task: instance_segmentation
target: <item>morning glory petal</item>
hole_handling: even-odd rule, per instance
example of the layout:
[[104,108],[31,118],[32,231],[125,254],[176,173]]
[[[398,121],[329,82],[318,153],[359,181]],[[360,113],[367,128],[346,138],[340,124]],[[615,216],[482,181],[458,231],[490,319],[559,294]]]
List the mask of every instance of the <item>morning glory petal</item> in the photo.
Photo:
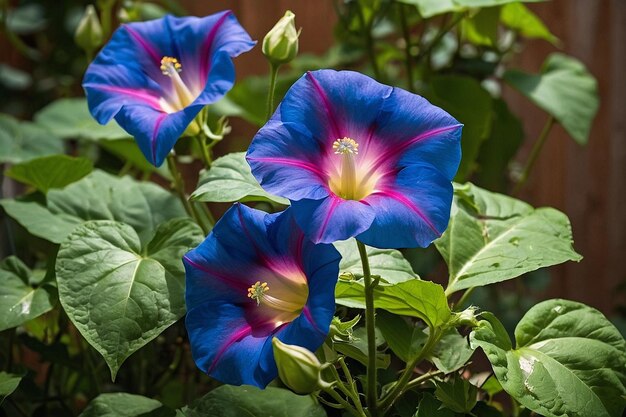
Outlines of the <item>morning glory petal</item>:
[[135,137],[144,155],[152,164],[159,166],[179,138],[194,120],[203,107],[220,99],[234,84],[234,69],[232,58],[252,48],[254,43],[232,14],[228,11],[201,18],[193,17],[180,18],[169,16],[151,21],[125,24],[116,30],[111,39],[100,52],[87,70],[83,83],[91,113],[102,125],[113,118],[128,132]]
[[399,172],[394,185],[382,189],[367,197],[366,200],[375,212],[375,217],[369,229],[356,237],[367,245],[382,248],[425,247],[441,236],[448,224],[453,193],[453,187],[449,180],[439,171],[427,164],[406,167]]
[[365,231],[371,224],[374,219],[375,213],[367,203],[342,199],[333,195],[320,200],[305,199],[292,202],[293,214],[299,226],[314,243],[331,243],[338,240],[343,240],[351,236],[355,236]]
[[462,125],[446,112],[417,95],[381,84],[364,75],[349,71],[318,70],[305,75],[292,86],[270,121],[253,138],[247,156],[253,174],[267,192],[290,199],[295,219],[310,240],[325,243],[357,236],[370,245],[384,248],[427,246],[446,229],[451,202],[451,181],[455,174],[461,158],[460,138]]
[[264,387],[278,375],[271,347],[271,338],[276,336],[289,342],[315,350],[322,344],[327,334],[334,310],[334,287],[338,276],[340,256],[332,245],[316,244],[307,239],[297,226],[290,210],[275,214],[270,214],[237,204],[226,212],[203,243],[183,257],[186,273],[187,327],[194,359],[200,369],[222,382],[236,385],[247,384]]

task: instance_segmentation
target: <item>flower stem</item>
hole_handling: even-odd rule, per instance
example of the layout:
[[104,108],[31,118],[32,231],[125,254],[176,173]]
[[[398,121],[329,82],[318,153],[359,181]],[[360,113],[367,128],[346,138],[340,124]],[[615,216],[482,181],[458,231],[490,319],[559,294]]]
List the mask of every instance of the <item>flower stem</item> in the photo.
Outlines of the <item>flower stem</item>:
[[407,83],[408,91],[414,92],[414,80],[413,59],[411,53],[411,43],[410,32],[409,27],[407,21],[408,7],[404,4],[399,2],[397,3],[400,20],[401,28],[403,36],[405,43],[405,65],[406,69]]
[[555,117],[550,116],[543,128],[530,153],[529,158],[519,179],[512,192],[512,195],[517,195],[526,182],[532,169],[534,166],[539,155],[545,144],[551,130],[555,122]]
[[438,376],[443,375],[444,375],[444,371],[434,371],[428,372],[414,379],[409,381],[406,386],[405,390],[408,390],[412,388],[416,387],[429,380]]
[[193,218],[196,223],[200,226],[205,234],[207,234],[209,230],[205,224],[200,221],[197,210],[189,201],[185,193],[183,177],[178,170],[174,154],[171,151],[166,158],[168,167],[173,179],[173,187],[176,192],[188,215]]
[[364,287],[366,308],[365,313],[367,337],[368,358],[367,375],[367,404],[369,413],[373,417],[378,417],[378,411],[377,376],[376,360],[377,352],[375,338],[375,320],[374,291],[376,284],[372,280],[366,248],[363,243],[357,241],[357,243],[362,265],[364,278]]
[[455,304],[455,310],[459,310],[468,299],[473,292],[476,287],[471,287],[466,290]]
[[365,37],[366,45],[369,58],[375,78],[380,81],[381,75],[380,70],[378,65],[372,32],[372,24],[368,24],[365,19],[362,6],[359,3],[359,18],[361,25],[362,30]]
[[414,368],[424,359],[425,359],[441,337],[441,332],[436,329],[430,328],[428,339],[417,357],[408,363],[400,378],[382,400],[381,403],[381,407],[384,410],[383,415],[387,413],[393,405],[396,400],[409,388],[410,379],[414,372]]
[[274,111],[274,100],[276,83],[278,72],[280,65],[275,65],[277,64],[270,63],[270,83],[269,87],[267,105],[266,116],[266,120],[270,119]]
[[211,169],[212,160],[210,147],[207,144],[206,140],[207,138],[202,135],[197,135],[199,136],[195,136],[196,141],[201,151],[202,159],[204,163],[206,169]]

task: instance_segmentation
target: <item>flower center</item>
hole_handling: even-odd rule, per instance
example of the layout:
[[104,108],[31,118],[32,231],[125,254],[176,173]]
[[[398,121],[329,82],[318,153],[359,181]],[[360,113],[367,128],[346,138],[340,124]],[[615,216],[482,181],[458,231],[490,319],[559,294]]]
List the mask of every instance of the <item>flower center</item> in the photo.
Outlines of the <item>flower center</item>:
[[357,163],[356,159],[359,154],[358,148],[359,146],[358,142],[345,136],[344,138],[335,140],[332,145],[334,152],[341,160],[333,164],[335,167],[335,172],[329,176],[329,186],[332,192],[343,199],[350,200],[360,200],[366,197],[373,191],[376,178],[371,179],[371,175],[360,171],[363,169]]
[[165,56],[161,60],[160,71],[161,69],[162,74],[170,78],[173,88],[173,90],[169,96],[160,100],[161,107],[168,113],[171,113],[182,110],[194,101],[195,97],[182,79],[179,74],[182,70],[182,65],[177,58]]
[[[295,292],[289,291],[282,291],[283,294],[275,294],[275,296],[268,294],[270,289],[267,283],[258,281],[248,288],[248,297],[256,301],[258,307],[262,305],[269,307],[278,312],[288,313],[289,316],[294,315],[292,319],[299,315],[306,302],[308,295],[308,291],[304,285],[304,292],[300,291]],[[293,299],[289,301],[287,298]]]

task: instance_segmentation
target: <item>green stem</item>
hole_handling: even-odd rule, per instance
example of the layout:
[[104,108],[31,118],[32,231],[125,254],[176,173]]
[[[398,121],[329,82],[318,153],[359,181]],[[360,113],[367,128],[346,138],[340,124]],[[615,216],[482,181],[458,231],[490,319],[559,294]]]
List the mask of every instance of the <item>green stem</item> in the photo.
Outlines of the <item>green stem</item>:
[[338,362],[339,362],[343,372],[346,375],[348,387],[342,380],[337,370],[334,366],[331,366],[331,370],[334,378],[337,383],[336,386],[351,400],[355,407],[357,412],[358,412],[357,416],[367,416],[363,408],[360,400],[358,391],[355,388],[354,381],[344,361],[343,357],[339,357]]
[[168,167],[173,179],[173,187],[176,192],[188,215],[193,218],[196,223],[202,228],[205,234],[208,234],[208,227],[199,219],[197,210],[192,205],[187,198],[184,188],[184,184],[182,176],[178,170],[174,154],[170,151],[166,159]]
[[418,386],[431,379],[445,374],[443,371],[433,371],[422,375],[409,381],[406,386],[405,391],[413,388]]
[[387,413],[391,408],[396,400],[407,390],[408,384],[414,372],[416,365],[426,358],[439,340],[441,336],[440,332],[435,329],[430,328],[429,336],[425,344],[417,357],[408,363],[400,378],[382,400],[381,402],[381,406],[384,410],[383,415]]
[[512,195],[517,195],[526,182],[532,169],[534,166],[540,153],[544,146],[551,130],[555,122],[555,117],[550,116],[543,128],[530,153],[529,158],[519,179],[512,192]]
[[195,137],[195,138],[198,145],[201,151],[202,159],[205,165],[206,169],[210,169],[212,164],[212,160],[211,151],[209,146],[207,146],[206,139],[203,135],[199,135]]
[[359,414],[357,410],[353,407],[344,399],[332,388],[325,388],[324,391],[328,394],[336,401],[352,414],[359,417],[368,417],[363,414]]
[[266,114],[266,120],[270,119],[274,111],[274,100],[276,83],[278,72],[280,65],[276,65],[270,62],[270,82],[268,94]]
[[375,318],[374,295],[375,284],[372,280],[366,248],[363,243],[357,241],[357,243],[362,265],[364,278],[364,287],[366,308],[365,313],[367,337],[368,358],[367,375],[367,404],[369,412],[372,417],[378,417],[378,411],[377,376],[376,360],[377,352],[375,338]]
[[419,53],[416,59],[418,61],[430,55],[435,46],[442,40],[444,36],[454,28],[462,19],[464,17],[464,13],[458,13],[446,26],[441,28],[440,30],[430,43]]
[[456,303],[454,308],[457,312],[458,311],[468,299],[475,289],[477,287],[470,287],[465,291]]
[[374,75],[376,79],[380,80],[381,76],[380,70],[378,64],[376,57],[376,53],[374,44],[374,40],[372,36],[372,24],[367,24],[364,17],[363,8],[359,5],[359,18],[361,25],[362,30],[365,37],[367,51]]
[[405,43],[405,63],[407,78],[407,83],[408,91],[414,92],[414,81],[413,58],[411,55],[411,43],[410,32],[407,20],[408,9],[407,5],[397,2],[401,27],[402,32]]

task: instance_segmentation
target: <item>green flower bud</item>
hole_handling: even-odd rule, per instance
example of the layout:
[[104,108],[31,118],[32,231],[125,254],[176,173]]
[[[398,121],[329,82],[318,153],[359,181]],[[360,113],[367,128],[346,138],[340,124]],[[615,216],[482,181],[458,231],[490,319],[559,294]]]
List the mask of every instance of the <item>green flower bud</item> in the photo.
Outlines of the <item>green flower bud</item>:
[[89,53],[93,52],[103,44],[103,31],[95,9],[93,5],[88,5],[75,31],[74,37],[76,44],[84,50]]
[[299,346],[286,344],[274,337],[272,340],[274,357],[277,365],[279,375],[284,384],[298,394],[309,394],[331,385],[321,379],[321,372],[324,367],[313,353],[305,348]]
[[460,326],[467,326],[472,328],[478,326],[478,320],[476,316],[477,312],[477,307],[471,306],[466,309],[460,312],[455,312],[452,317],[450,321],[450,325],[455,327]]
[[266,35],[263,40],[262,51],[271,63],[275,65],[280,65],[292,61],[296,56],[298,52],[298,39],[300,32],[295,29],[295,16],[291,11],[287,11],[284,15]]

